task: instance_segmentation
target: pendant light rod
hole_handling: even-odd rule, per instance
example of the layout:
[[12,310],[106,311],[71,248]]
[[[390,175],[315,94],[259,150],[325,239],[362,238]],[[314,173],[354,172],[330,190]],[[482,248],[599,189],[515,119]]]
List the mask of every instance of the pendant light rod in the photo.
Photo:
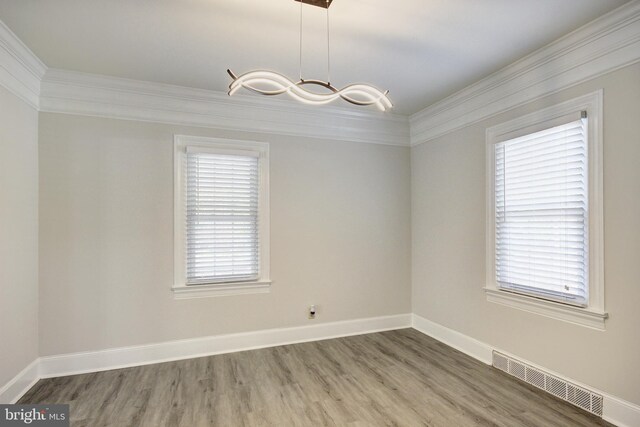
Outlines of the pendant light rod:
[[300,33],[299,42],[299,67],[300,81],[303,81],[302,74],[302,65],[303,43],[303,3],[304,2],[300,1],[300,28],[299,35]]
[[331,73],[330,52],[330,31],[329,10],[330,0],[327,0],[326,16],[327,20],[327,75],[328,73],[327,81],[330,86],[331,77]]

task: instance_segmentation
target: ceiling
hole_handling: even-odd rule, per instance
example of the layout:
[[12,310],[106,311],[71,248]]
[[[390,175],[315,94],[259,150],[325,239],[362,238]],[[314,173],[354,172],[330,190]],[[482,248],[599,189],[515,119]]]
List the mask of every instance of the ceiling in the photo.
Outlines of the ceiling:
[[[300,3],[287,0],[0,0],[0,17],[49,67],[214,90],[225,92],[230,81],[225,69],[240,73],[260,68],[276,70],[293,78],[299,75],[299,25]],[[395,113],[412,114],[495,71],[626,2],[622,0],[335,0],[330,8],[331,28],[331,82],[338,87],[357,82],[367,82],[390,91]],[[304,5],[303,77],[326,80],[326,18],[324,9]]]

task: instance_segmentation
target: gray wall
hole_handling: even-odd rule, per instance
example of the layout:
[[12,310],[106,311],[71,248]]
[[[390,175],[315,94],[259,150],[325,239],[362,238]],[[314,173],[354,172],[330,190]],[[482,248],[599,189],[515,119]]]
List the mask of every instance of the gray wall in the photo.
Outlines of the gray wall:
[[[204,336],[404,313],[410,313],[410,152],[409,148],[267,135],[233,133],[214,130],[56,114],[40,114],[40,274],[41,278],[40,351],[42,356]],[[171,290],[173,275],[173,133],[259,140],[270,143],[271,237],[271,293],[174,301]],[[306,318],[306,306],[319,304],[319,318],[312,322]]]
[[38,113],[24,102],[0,86],[0,386],[4,385],[38,357],[38,148],[37,144],[38,128]]
[[[413,309],[416,314],[576,380],[640,405],[640,370],[634,368],[640,358],[640,65],[636,64],[418,146],[412,149],[412,255]],[[485,272],[485,128],[596,90],[604,87],[604,201],[605,223],[605,291],[606,309],[610,314],[605,333],[487,302],[483,291]]]

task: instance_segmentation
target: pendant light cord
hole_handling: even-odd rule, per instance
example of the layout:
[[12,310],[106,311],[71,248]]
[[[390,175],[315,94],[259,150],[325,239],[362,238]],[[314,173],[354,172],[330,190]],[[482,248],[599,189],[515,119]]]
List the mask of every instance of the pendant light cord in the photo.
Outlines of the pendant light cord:
[[302,36],[303,26],[303,3],[304,2],[300,1],[300,30],[299,51],[299,69],[300,81],[303,81],[302,76],[302,60],[303,40]]
[[326,17],[327,15],[327,73],[328,71],[327,83],[330,84],[331,78],[331,73],[330,52],[330,29],[329,14],[329,10],[330,0],[327,0]]
[[[326,0],[327,4],[326,12],[327,30],[327,83],[330,84],[331,78],[330,46],[330,29],[329,8],[330,0]],[[300,81],[303,81],[302,74],[303,48],[303,3],[304,2],[300,1],[300,26],[299,49],[299,73]]]

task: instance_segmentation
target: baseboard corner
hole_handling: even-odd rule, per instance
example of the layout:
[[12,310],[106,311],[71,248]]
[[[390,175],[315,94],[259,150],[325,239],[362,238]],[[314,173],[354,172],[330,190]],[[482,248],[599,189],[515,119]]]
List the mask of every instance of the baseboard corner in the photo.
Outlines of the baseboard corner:
[[1,388],[0,389],[0,404],[15,404],[40,378],[39,371],[40,359],[36,358],[12,379]]
[[420,316],[416,314],[412,314],[412,327],[417,330],[437,340],[486,364],[491,365],[492,361],[492,354],[493,348],[487,344],[481,342],[461,333]]

